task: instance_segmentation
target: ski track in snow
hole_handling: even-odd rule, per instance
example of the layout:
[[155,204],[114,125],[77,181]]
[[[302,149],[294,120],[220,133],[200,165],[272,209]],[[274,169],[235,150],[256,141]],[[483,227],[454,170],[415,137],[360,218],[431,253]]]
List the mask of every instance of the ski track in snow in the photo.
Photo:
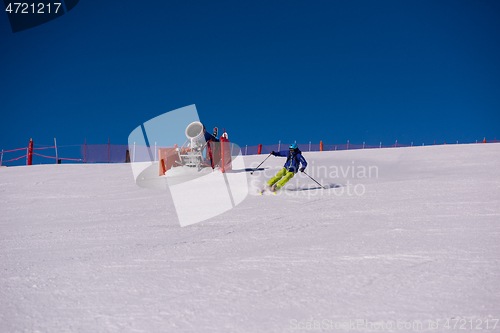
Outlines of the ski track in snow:
[[[297,174],[279,195],[259,196],[258,189],[284,164],[285,158],[272,157],[252,176],[248,173],[250,193],[236,208],[209,220],[183,228],[179,226],[169,191],[143,189],[135,186],[130,164],[50,165],[0,168],[0,326],[2,332],[294,332],[291,320],[304,323],[326,320],[345,323],[350,320],[423,322],[423,331],[429,331],[427,321],[440,319],[441,331],[451,332],[464,330],[441,328],[447,319],[488,320],[500,318],[500,227],[500,144],[478,144],[303,153],[309,164],[306,172],[331,188],[323,191],[305,175]],[[378,177],[360,178],[348,175],[333,179],[314,173],[320,166],[345,170],[350,166],[378,166]],[[256,167],[265,156],[245,156],[246,168]],[[402,331],[397,329],[371,329],[363,326],[355,331]],[[364,185],[364,195],[352,194],[357,184]]]

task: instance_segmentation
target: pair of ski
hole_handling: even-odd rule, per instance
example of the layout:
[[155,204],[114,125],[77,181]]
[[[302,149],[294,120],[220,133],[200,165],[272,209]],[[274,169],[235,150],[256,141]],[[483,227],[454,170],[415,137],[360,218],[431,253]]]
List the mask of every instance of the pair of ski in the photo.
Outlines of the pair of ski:
[[271,193],[272,194],[277,195],[277,191],[274,187],[268,188],[270,187],[265,187],[258,193],[261,195],[263,195],[266,191]]

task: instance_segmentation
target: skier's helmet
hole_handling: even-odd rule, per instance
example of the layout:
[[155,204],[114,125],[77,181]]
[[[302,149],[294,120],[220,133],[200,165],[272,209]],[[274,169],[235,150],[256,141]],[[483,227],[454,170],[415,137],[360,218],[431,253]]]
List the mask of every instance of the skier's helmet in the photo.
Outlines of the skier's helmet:
[[293,143],[295,144],[291,144],[289,147],[290,150],[297,150],[298,148],[297,144]]

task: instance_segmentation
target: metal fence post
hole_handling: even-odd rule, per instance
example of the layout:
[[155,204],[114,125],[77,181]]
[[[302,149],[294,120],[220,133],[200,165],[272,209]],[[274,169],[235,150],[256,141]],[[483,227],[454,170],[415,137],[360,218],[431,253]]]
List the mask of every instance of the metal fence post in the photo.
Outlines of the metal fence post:
[[58,162],[58,158],[57,147],[56,138],[54,138],[55,149],[56,161],[56,165]]

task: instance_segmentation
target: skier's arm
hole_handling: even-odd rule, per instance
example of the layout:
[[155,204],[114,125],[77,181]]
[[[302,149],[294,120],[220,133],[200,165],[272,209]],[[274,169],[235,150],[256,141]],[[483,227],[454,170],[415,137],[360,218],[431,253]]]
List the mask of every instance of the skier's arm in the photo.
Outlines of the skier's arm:
[[280,152],[276,152],[275,151],[274,156],[287,157],[289,152],[287,151],[278,151]]
[[303,154],[299,154],[299,159],[302,166],[302,169],[305,169],[307,167],[307,163],[305,159],[302,155]]

